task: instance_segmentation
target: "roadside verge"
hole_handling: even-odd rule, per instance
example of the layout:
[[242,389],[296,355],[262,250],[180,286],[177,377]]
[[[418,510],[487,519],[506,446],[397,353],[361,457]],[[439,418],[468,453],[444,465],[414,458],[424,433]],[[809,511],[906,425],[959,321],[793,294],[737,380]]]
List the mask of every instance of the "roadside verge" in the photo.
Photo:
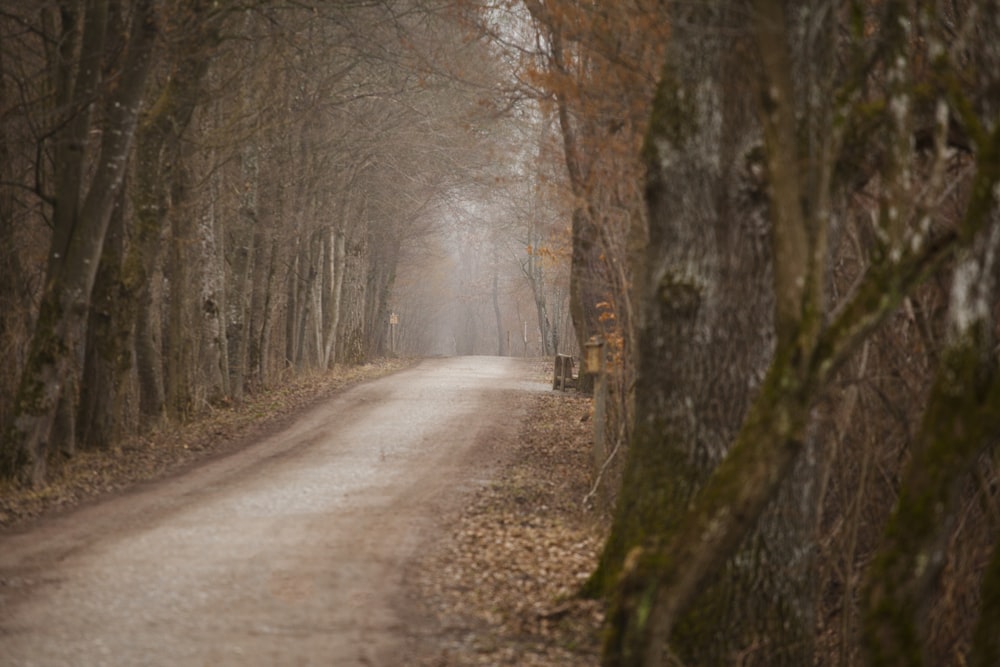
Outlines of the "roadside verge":
[[449,667],[461,665],[515,665],[529,667],[598,665],[600,630],[604,612],[600,603],[573,597],[594,567],[606,532],[606,520],[584,507],[583,499],[589,490],[590,400],[572,393],[546,392],[526,396],[525,418],[512,442],[498,443],[499,468],[493,481],[474,491],[457,518],[451,521],[435,545],[413,564],[407,574],[409,604],[423,609],[426,620],[419,636],[412,639],[420,667]]
[[186,424],[169,423],[146,434],[131,437],[107,449],[79,452],[71,458],[57,461],[50,466],[48,483],[37,490],[0,482],[0,531],[16,528],[46,514],[68,510],[81,504],[129,488],[137,483],[160,478],[216,456],[232,452],[287,424],[301,411],[354,385],[402,370],[415,364],[416,359],[382,359],[374,362],[357,366],[338,366],[328,372],[303,375],[279,386],[248,397],[241,406],[214,407]]

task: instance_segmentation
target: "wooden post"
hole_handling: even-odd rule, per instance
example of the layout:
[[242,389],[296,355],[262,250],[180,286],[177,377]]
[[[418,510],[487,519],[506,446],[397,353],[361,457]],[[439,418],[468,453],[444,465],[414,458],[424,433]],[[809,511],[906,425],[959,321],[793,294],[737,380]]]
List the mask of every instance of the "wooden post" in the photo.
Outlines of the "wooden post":
[[395,356],[396,352],[396,329],[399,322],[398,316],[395,312],[391,312],[389,323],[390,328],[389,335],[390,356]]
[[553,385],[553,389],[564,391],[569,387],[573,385],[573,359],[570,355],[560,354],[556,354],[554,362]]

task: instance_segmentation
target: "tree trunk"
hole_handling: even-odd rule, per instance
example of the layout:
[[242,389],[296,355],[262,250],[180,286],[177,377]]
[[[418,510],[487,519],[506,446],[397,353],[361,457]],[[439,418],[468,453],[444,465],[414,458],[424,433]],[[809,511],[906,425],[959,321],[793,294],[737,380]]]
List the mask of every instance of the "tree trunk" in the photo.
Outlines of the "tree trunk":
[[327,292],[333,274],[329,272],[329,267],[327,251],[329,238],[329,229],[321,228],[315,231],[311,243],[311,261],[316,268],[311,301],[311,336],[309,336],[309,365],[315,368],[325,367],[325,362],[323,358],[324,342],[323,330],[325,321],[328,317],[326,307],[329,303],[329,296]]
[[231,273],[229,280],[231,286],[229,292],[229,312],[226,324],[226,335],[228,354],[229,387],[232,400],[238,404],[243,403],[250,332],[248,326],[252,293],[251,278],[254,263],[257,259],[253,254],[254,246],[253,242],[254,212],[243,210],[240,217],[248,217],[249,230],[237,230],[233,235],[233,241],[229,244]]
[[[106,104],[106,122],[95,163],[98,167],[84,191],[76,164],[82,164],[82,158],[68,160],[79,176],[62,175],[57,181],[60,185],[48,274],[27,363],[22,375],[12,424],[4,437],[0,465],[0,476],[9,477],[25,474],[37,483],[44,478],[51,431],[62,392],[62,382],[84,343],[90,298],[110,217],[124,173],[146,78],[151,65],[156,28],[153,1],[141,0],[136,4],[120,81]],[[81,85],[74,89],[85,96],[75,101],[89,103],[96,81],[89,69],[97,66],[91,59],[100,57],[103,40],[91,36],[92,31],[103,33],[107,12],[107,4],[92,0],[85,15],[84,58],[81,68]],[[83,152],[90,124],[81,122],[80,133],[68,137],[67,150],[73,153]],[[73,195],[85,192],[81,200]]]
[[176,179],[183,177],[178,163],[183,159],[182,138],[200,101],[203,80],[207,73],[213,51],[219,43],[217,19],[209,16],[211,5],[199,0],[188,7],[194,14],[193,26],[172,46],[170,76],[142,118],[137,132],[136,149],[137,166],[132,199],[134,212],[133,237],[125,262],[126,281],[136,300],[135,348],[139,390],[139,411],[145,426],[155,424],[166,415],[166,395],[159,311],[161,307],[160,291],[153,283],[159,277],[162,258],[161,241],[173,208],[182,204],[174,195],[184,195],[183,187],[173,190]]
[[297,324],[300,318],[299,309],[303,307],[297,298],[299,292],[298,285],[300,281],[298,275],[301,270],[299,262],[300,252],[296,250],[292,254],[289,260],[285,284],[286,303],[285,316],[285,364],[290,367],[294,365],[298,355],[298,347]]
[[[599,237],[596,218],[589,202],[594,195],[586,160],[586,152],[580,137],[590,128],[582,127],[587,120],[573,117],[568,100],[569,92],[564,89],[554,92],[555,102],[567,175],[574,200],[571,224],[571,255],[569,307],[579,349],[584,349],[585,343],[591,336],[604,333],[597,304],[608,299],[609,284],[603,275],[604,270],[602,252],[597,242]],[[539,24],[546,27],[549,48],[550,68],[568,83],[577,75],[570,70],[576,59],[571,46],[567,46],[562,30],[544,2],[525,2],[528,10]],[[593,376],[581,367],[579,390],[588,393],[593,391]],[[559,348],[556,341],[552,347]]]
[[295,285],[295,300],[296,306],[293,332],[294,338],[294,365],[301,370],[307,366],[307,326],[314,309],[314,294],[318,268],[314,253],[316,234],[311,234],[308,238],[301,240],[297,262],[298,274]]
[[[73,51],[77,30],[75,8],[63,7],[61,14],[65,43],[59,53],[64,60],[52,67],[57,73],[57,97],[62,108],[70,110],[70,119],[57,134],[54,181],[58,185],[53,210],[53,233],[47,268],[47,280],[62,270],[72,236],[74,223],[80,214],[81,199],[87,155],[87,143],[95,106],[89,101],[97,98],[104,50],[112,14],[108,1],[81,3],[83,28],[80,47],[79,61],[72,86],[70,69],[77,55]],[[70,361],[62,366],[59,379],[60,385],[51,421],[46,427],[46,439],[52,439],[63,453],[71,456],[76,450],[75,414],[79,390],[80,363],[83,353],[83,340],[70,338],[63,342],[68,344],[67,355]]]
[[[144,117],[138,130],[136,144],[137,166],[133,192],[133,237],[125,262],[126,282],[133,286],[136,303],[135,345],[139,395],[139,409],[143,425],[148,426],[159,422],[165,415],[166,396],[160,340],[159,293],[152,282],[160,275],[162,229],[166,224],[169,208],[169,190],[174,177],[173,166],[180,156],[180,137],[167,134],[175,125],[172,115],[167,112],[171,105],[158,102]],[[176,99],[172,89],[182,78],[175,76],[161,95],[169,100]]]
[[[610,614],[604,661],[608,665],[648,665],[691,656],[691,637],[745,642],[742,628],[718,627],[731,596],[714,596],[714,582],[748,567],[755,572],[754,553],[748,551],[783,485],[792,484],[792,500],[808,506],[809,497],[795,492],[797,463],[808,449],[811,411],[831,383],[831,377],[918,284],[957,248],[966,248],[986,228],[1000,177],[1000,128],[985,128],[959,95],[968,125],[977,129],[976,170],[961,220],[950,229],[919,228],[906,237],[893,219],[913,205],[905,195],[913,182],[912,137],[898,131],[905,124],[909,94],[900,91],[898,71],[886,85],[884,123],[894,131],[878,158],[883,201],[871,266],[832,313],[825,306],[825,281],[830,269],[827,244],[835,187],[853,187],[839,163],[843,127],[852,123],[872,125],[867,104],[829,109],[831,72],[806,83],[793,78],[808,63],[803,36],[786,17],[784,0],[756,0],[749,34],[755,38],[753,51],[739,40],[743,15],[732,2],[677,5],[675,31],[655,104],[645,151],[649,172],[650,244],[634,445],[609,551],[628,555]],[[644,384],[645,364],[676,353],[663,342],[674,338],[698,348],[727,329],[718,325],[718,283],[708,261],[719,246],[719,257],[748,257],[752,249],[718,245],[728,232],[711,225],[719,202],[747,199],[748,206],[734,206],[730,226],[746,225],[747,246],[764,236],[771,256],[774,357],[729,451],[694,496],[685,485],[703,476],[698,455],[703,438],[690,442],[690,424],[701,424],[697,410],[700,395],[728,401],[746,390],[724,381],[684,397],[674,377],[661,376],[666,390]],[[945,370],[943,391],[931,402],[947,416],[928,414],[930,460],[917,451],[915,475],[903,483],[916,491],[914,498],[901,497],[899,517],[945,513],[949,503],[947,489],[982,440],[979,424],[995,428],[992,370],[972,372],[964,360]],[[869,589],[869,606],[878,618],[869,645],[893,644],[906,653],[887,664],[914,664],[918,634],[898,623],[893,607],[919,615],[920,597],[906,593],[936,567],[937,527],[922,533],[934,520],[890,527],[890,556],[876,570],[883,573]],[[754,664],[808,664],[808,634],[813,626],[791,571],[791,597],[770,578],[745,593],[776,611],[746,619],[764,622],[764,651],[740,655]],[[889,68],[907,65],[895,47],[913,44],[905,3],[889,3],[882,18],[889,36],[881,44]],[[974,288],[956,303],[959,322],[976,322],[978,311],[993,308],[971,298],[982,289],[974,276],[963,276]],[[788,14],[824,35],[834,35],[830,12]],[[959,391],[979,393],[970,407],[967,394],[961,409],[954,403],[950,371],[968,380]],[[743,83],[761,74],[757,105],[742,99]],[[941,123],[937,166],[946,164],[947,113]],[[715,192],[710,186],[717,174],[744,175],[737,181]],[[708,212],[702,229],[691,228],[684,210]],[[739,121],[756,107],[763,145],[754,145],[753,119]],[[759,234],[753,212],[766,207],[766,235]],[[728,663],[733,657],[710,652],[698,664]],[[614,544],[631,527],[640,546]],[[634,493],[659,495],[658,501],[626,499]],[[867,85],[867,63],[854,83],[861,89]],[[931,201],[946,188],[932,182]],[[939,444],[948,441],[946,456],[938,460]],[[758,374],[744,375],[744,383],[757,381]]]
[[175,168],[171,185],[170,236],[168,264],[166,273],[169,284],[165,349],[165,378],[166,410],[169,417],[174,420],[182,421],[190,414],[194,401],[192,393],[194,357],[192,333],[196,322],[193,313],[198,307],[189,303],[194,292],[190,257],[196,242],[187,193],[190,177],[186,163],[186,157],[182,157]]
[[124,251],[125,219],[125,192],[121,189],[119,199],[115,207],[106,239],[95,284],[88,323],[86,353],[82,378],[79,410],[76,416],[79,445],[85,448],[107,448],[119,440],[125,431],[125,423],[130,420],[125,408],[127,397],[130,391],[129,374],[133,367],[134,349],[132,345],[135,321],[135,303],[124,280],[122,263]]
[[367,309],[367,294],[365,288],[366,283],[368,250],[366,232],[355,228],[352,237],[347,240],[347,249],[345,266],[344,301],[342,307],[337,357],[345,363],[359,363],[365,359],[365,316]]
[[217,202],[220,196],[215,176],[210,191],[211,202],[198,221],[198,260],[195,265],[198,269],[198,334],[197,338],[198,352],[195,372],[200,408],[217,403],[228,396],[228,356],[224,317],[226,310],[226,287],[224,263],[224,250],[219,247],[222,242]]
[[[21,349],[25,342],[32,310],[30,301],[32,275],[22,260],[21,251],[22,245],[18,237],[17,213],[15,191],[11,185],[0,186],[0,312],[4,313],[0,320],[0,367],[10,370],[0,378],[0,424],[8,423],[10,400],[16,388],[17,378],[12,370],[20,367],[22,355]],[[0,123],[0,182],[11,184],[16,183],[18,167],[11,149],[16,127],[13,123]],[[0,76],[0,99],[11,99],[7,76]],[[5,50],[0,48],[0,72],[5,72]],[[0,443],[5,434],[0,429]]]
[[[142,426],[151,426],[161,421],[165,416],[166,397],[163,370],[164,365],[161,342],[163,328],[159,313],[162,307],[162,300],[159,296],[160,290],[154,288],[152,281],[163,276],[160,271],[154,270],[144,279],[140,278],[137,283],[137,320],[135,330],[135,350],[139,397],[139,409]],[[155,256],[161,254],[157,251],[149,253]]]
[[540,353],[546,357],[555,354],[556,342],[553,338],[546,301],[544,273],[539,248],[540,241],[533,224],[529,240],[528,258],[522,264],[522,271],[527,279],[532,291],[542,348]]
[[341,314],[346,256],[346,241],[345,234],[341,231],[335,229],[329,242],[328,252],[333,253],[328,261],[330,265],[331,281],[329,287],[324,289],[324,294],[328,294],[328,301],[324,309],[324,323],[323,368],[328,368],[336,361],[335,356],[338,330]]
[[[981,232],[974,246],[955,268],[949,315],[949,343],[941,358],[937,375],[914,447],[901,482],[899,497],[870,570],[864,594],[864,644],[869,663],[872,667],[906,666],[915,667],[926,663],[922,638],[932,594],[946,565],[947,544],[958,516],[961,484],[983,453],[996,447],[996,434],[1000,428],[1000,373],[995,354],[994,317],[1000,237],[1000,213],[994,208],[991,227]],[[997,657],[996,643],[979,633],[976,649],[980,656],[978,664],[996,664],[984,660]],[[986,604],[986,614],[996,614]]]
[[975,628],[969,664],[973,667],[991,667],[1000,663],[1000,636],[995,629],[1000,626],[1000,544],[994,544],[992,557],[984,574],[981,590],[981,602],[980,615]]
[[[675,31],[652,114],[653,122],[646,145],[648,170],[649,246],[636,268],[645,267],[643,311],[638,336],[635,427],[612,531],[592,586],[610,592],[624,567],[624,583],[615,596],[605,665],[660,665],[678,658],[683,664],[730,665],[738,654],[745,665],[803,665],[812,661],[813,595],[807,545],[814,513],[809,481],[814,468],[804,463],[790,475],[779,496],[730,558],[680,606],[664,613],[665,600],[655,591],[640,602],[658,567],[634,556],[667,541],[744,426],[773,358],[775,341],[772,236],[765,199],[760,197],[747,163],[748,137],[760,133],[753,110],[755,89],[740,83],[751,75],[745,51],[747,44],[733,39],[735,14],[726,1],[677,8],[684,29]],[[808,413],[799,410],[792,422],[799,426]]]
[[364,359],[369,359],[386,354],[387,349],[387,340],[389,321],[389,299],[395,280],[401,240],[388,234],[376,236],[373,230],[369,229],[369,253],[367,279],[365,287],[365,319],[364,326],[365,346]]
[[[596,233],[592,216],[582,208],[578,208],[572,215],[572,254],[570,272],[570,311],[579,349],[584,349],[585,343],[591,336],[600,334],[604,331],[600,323],[600,313],[596,305],[607,299],[607,288],[601,277],[602,261],[599,257],[601,253],[596,243]],[[582,364],[578,390],[590,394],[593,390],[593,375]]]
[[491,295],[497,333],[497,356],[504,356],[505,352],[504,341],[504,330],[502,316],[499,299],[499,257],[496,248],[494,248],[493,265],[492,286]]
[[[278,240],[270,238],[268,222],[269,217],[265,217],[254,227],[253,244],[253,252],[255,259],[253,264],[249,322],[248,327],[249,346],[248,353],[248,370],[252,383],[257,387],[267,382],[267,367],[271,320],[271,292],[276,289],[275,283],[278,248]],[[262,215],[271,216],[270,208],[266,214],[262,211]],[[272,202],[271,206],[277,205]]]

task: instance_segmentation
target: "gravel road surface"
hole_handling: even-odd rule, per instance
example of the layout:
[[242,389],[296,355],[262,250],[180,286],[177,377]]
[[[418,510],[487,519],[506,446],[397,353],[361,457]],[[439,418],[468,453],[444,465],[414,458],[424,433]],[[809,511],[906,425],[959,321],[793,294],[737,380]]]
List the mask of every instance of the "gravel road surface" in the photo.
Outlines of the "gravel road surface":
[[403,567],[442,526],[442,521],[468,491],[487,480],[497,457],[489,445],[517,427],[519,395],[546,387],[529,379],[529,366],[515,360],[482,356],[428,360],[405,372],[360,385],[303,413],[292,425],[229,456],[211,461],[186,473],[154,483],[0,537],[0,666],[94,665],[406,665],[405,640],[420,625],[400,595]]

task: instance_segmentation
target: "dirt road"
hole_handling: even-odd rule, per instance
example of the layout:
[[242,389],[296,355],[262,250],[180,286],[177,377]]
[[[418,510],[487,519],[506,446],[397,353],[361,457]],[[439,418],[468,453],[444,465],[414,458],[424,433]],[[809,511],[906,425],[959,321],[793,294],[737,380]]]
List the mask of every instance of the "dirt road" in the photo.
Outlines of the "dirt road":
[[466,491],[488,479],[497,454],[490,447],[517,427],[518,396],[546,387],[527,378],[528,367],[514,360],[494,358],[457,358],[426,361],[410,370],[359,386],[304,413],[293,425],[228,457],[209,462],[188,473],[43,522],[24,532],[0,537],[0,665],[406,665],[403,645],[416,623],[400,598],[402,567],[433,535]]

